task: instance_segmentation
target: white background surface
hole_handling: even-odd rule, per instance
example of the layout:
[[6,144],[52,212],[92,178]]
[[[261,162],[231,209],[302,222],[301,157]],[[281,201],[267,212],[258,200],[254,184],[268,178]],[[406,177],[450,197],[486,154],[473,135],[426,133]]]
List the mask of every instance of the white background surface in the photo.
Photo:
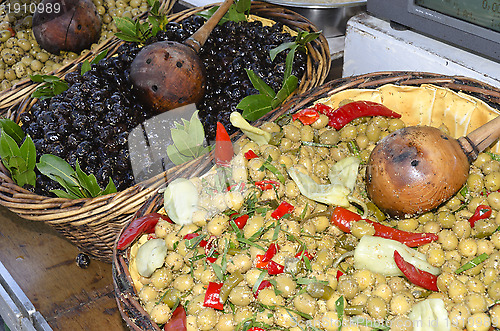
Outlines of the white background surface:
[[388,22],[379,19],[365,13],[361,13],[350,19],[347,26],[345,39],[343,77],[379,71],[408,71],[431,72],[446,75],[461,75],[480,80],[496,87],[500,87],[500,63],[487,59],[414,32],[409,30],[399,31],[392,28]]

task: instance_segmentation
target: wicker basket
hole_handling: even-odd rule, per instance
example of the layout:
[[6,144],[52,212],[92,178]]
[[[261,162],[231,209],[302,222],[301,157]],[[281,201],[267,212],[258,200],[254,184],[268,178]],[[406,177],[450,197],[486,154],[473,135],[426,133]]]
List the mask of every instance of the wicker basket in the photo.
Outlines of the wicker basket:
[[[208,156],[202,159],[173,168],[167,173],[163,173],[120,192],[100,197],[74,200],[48,197],[37,195],[16,185],[7,171],[0,162],[0,204],[22,217],[26,219],[48,223],[77,246],[80,250],[102,261],[111,262],[113,243],[120,230],[146,200],[152,196],[158,188],[165,184],[167,178],[173,178],[182,175],[196,163],[204,162],[205,166],[209,167],[211,163]],[[302,93],[323,83],[328,74],[331,62],[328,43],[321,34],[319,38],[308,44],[307,68],[296,93]],[[23,81],[13,88],[0,94],[0,111],[8,118],[19,121],[19,115],[30,108],[36,102],[29,96],[38,86],[30,81]],[[319,31],[310,21],[294,12],[281,7],[261,2],[253,2],[251,9],[251,14],[281,23],[296,31],[303,30],[313,32]],[[97,49],[62,68],[55,74],[62,78],[66,73],[76,70],[78,63],[92,57],[105,49],[109,49],[108,56],[112,56],[121,44],[120,40],[112,38],[100,45]],[[185,10],[168,17],[170,21],[179,22],[185,18],[212,7],[212,5]]]
[[[500,90],[475,80],[463,77],[447,76],[436,74],[413,72],[378,72],[369,74],[334,80],[291,99],[265,120],[273,120],[286,113],[292,113],[309,106],[317,100],[329,97],[339,92],[351,89],[374,89],[387,84],[392,84],[402,86],[420,86],[424,84],[431,84],[456,91],[461,91],[483,101],[500,113]],[[151,320],[140,304],[128,269],[128,249],[118,251],[115,246],[113,253],[113,263],[112,268],[116,299],[122,317],[132,330],[160,330],[158,326]],[[163,205],[163,194],[155,194],[139,209],[134,217],[139,217],[152,212],[158,211]],[[199,171],[195,173],[187,173],[188,177],[198,175]],[[127,229],[126,225],[123,230]]]

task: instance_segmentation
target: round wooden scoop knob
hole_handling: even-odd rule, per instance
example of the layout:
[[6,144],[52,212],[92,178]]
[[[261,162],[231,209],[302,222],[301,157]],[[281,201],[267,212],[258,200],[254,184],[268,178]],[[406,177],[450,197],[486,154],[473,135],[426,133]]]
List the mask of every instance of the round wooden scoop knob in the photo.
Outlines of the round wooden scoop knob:
[[372,151],[366,171],[366,182],[368,196],[381,210],[395,218],[411,217],[434,209],[458,192],[465,183],[468,177],[470,164],[476,159],[477,155],[493,143],[500,135],[500,116],[463,137],[455,139],[445,134],[439,129],[427,126],[416,126],[404,128],[396,131],[382,139]]
[[380,141],[372,152],[366,174],[367,191],[370,198],[380,209],[395,218],[401,218],[418,214],[432,209],[445,201],[462,187],[468,177],[469,163],[457,140],[446,135],[438,129],[426,126],[424,127],[409,127],[394,132]]

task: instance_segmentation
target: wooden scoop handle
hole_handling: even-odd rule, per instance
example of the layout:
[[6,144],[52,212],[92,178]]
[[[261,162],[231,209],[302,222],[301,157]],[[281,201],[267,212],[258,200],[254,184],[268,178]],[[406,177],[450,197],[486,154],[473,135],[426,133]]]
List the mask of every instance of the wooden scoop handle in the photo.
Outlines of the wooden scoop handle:
[[192,35],[184,41],[184,44],[191,47],[197,54],[201,48],[204,44],[212,31],[222,18],[228,10],[233,3],[234,0],[225,0],[222,4],[213,15],[209,18],[205,24]]
[[467,136],[459,138],[458,141],[463,151],[468,159],[469,163],[472,163],[478,156],[478,154],[485,150],[489,146],[496,140],[500,137],[500,115],[494,119],[471,132]]

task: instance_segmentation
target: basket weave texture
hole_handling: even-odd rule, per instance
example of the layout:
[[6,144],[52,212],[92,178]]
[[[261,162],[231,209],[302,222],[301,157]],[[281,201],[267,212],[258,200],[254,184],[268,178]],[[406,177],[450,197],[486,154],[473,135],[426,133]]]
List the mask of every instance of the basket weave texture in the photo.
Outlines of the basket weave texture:
[[[199,170],[212,166],[209,154],[208,155],[197,160],[178,166],[120,192],[99,197],[73,200],[69,199],[48,197],[37,195],[16,185],[10,177],[8,170],[0,163],[0,204],[25,219],[44,222],[50,225],[72,242],[82,251],[97,259],[111,263],[113,244],[117,235],[124,225],[145,202],[161,187],[171,179],[187,175],[194,166]],[[323,34],[318,38],[307,45],[307,68],[299,86],[295,93],[302,93],[322,84],[327,76],[331,65],[329,46]],[[29,110],[35,102],[30,96],[39,85],[27,80],[0,94],[0,114],[17,122],[21,113]],[[262,2],[253,2],[250,11],[253,15],[279,22],[295,31],[302,30],[312,32],[319,31],[310,21],[294,12],[278,6]],[[91,58],[108,48],[108,56],[112,56],[123,42],[116,38],[111,38],[100,45],[94,50],[62,68],[54,74],[60,77],[77,69],[79,63]],[[212,5],[182,11],[169,16],[169,21],[179,22],[190,16],[212,7]]]
[[[466,77],[450,76],[443,76],[438,74],[415,72],[378,72],[374,73],[339,79],[330,81],[305,93],[296,96],[290,99],[272,114],[264,120],[274,120],[286,113],[292,113],[312,105],[317,100],[325,98],[342,91],[350,89],[374,89],[387,84],[392,84],[402,86],[419,86],[423,84],[431,84],[456,91],[461,91],[485,102],[500,112],[500,90],[478,81]],[[153,322],[140,304],[128,268],[128,249],[117,250],[115,245],[113,253],[113,262],[112,269],[116,300],[123,319],[132,330],[160,330],[157,324]],[[157,211],[163,206],[163,194],[154,194],[136,213],[135,218]],[[188,177],[197,175],[198,170],[196,174],[188,173]],[[125,226],[122,232],[128,227]]]

